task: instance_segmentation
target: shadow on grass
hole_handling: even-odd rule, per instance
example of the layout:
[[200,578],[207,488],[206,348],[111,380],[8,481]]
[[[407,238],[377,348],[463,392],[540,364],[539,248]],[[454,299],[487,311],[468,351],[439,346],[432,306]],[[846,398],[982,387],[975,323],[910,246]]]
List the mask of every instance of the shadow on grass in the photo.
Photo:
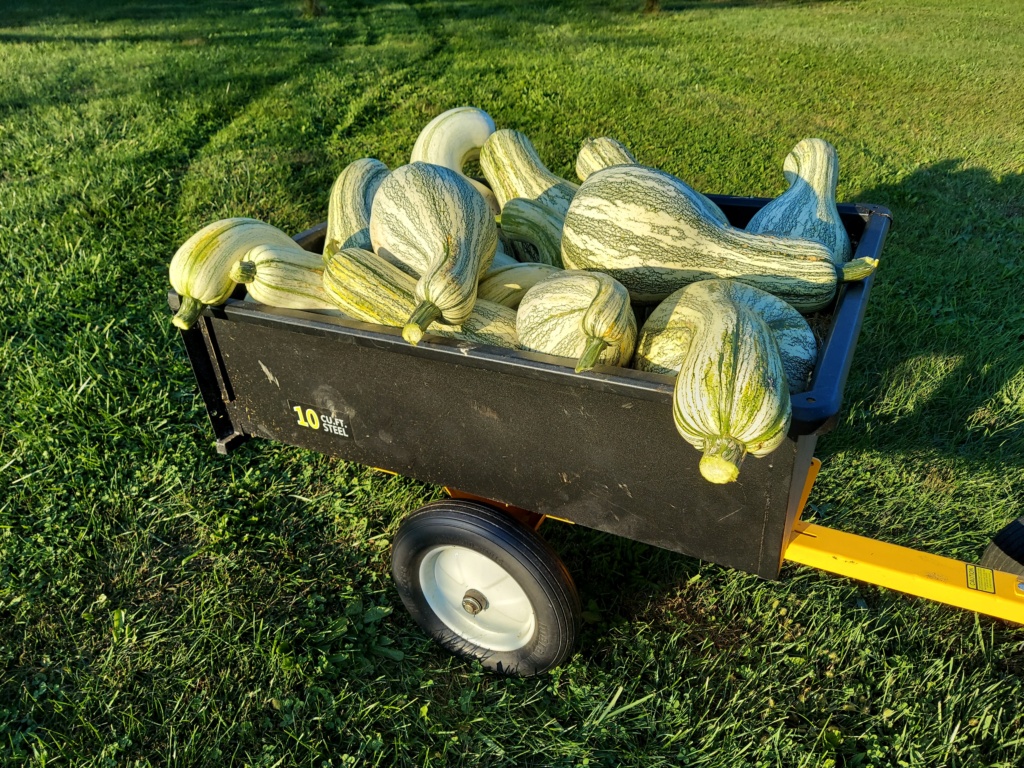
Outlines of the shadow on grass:
[[837,430],[843,441],[853,447],[902,453],[935,452],[988,470],[1024,466],[1024,421],[1021,416],[1021,372],[1024,368],[1024,310],[1019,299],[1024,280],[1024,175],[1018,173],[996,178],[983,168],[963,168],[959,161],[947,160],[921,168],[896,184],[877,186],[860,194],[861,200],[888,206],[894,214],[893,232],[887,244],[847,391],[846,405],[855,409],[854,418]]
[[680,12],[698,10],[714,10],[718,9],[758,7],[763,8],[820,5],[834,2],[838,0],[680,0],[674,1],[644,0],[641,5],[644,12],[650,14]]
[[[180,43],[186,46],[199,46],[211,42],[221,43],[243,41],[248,45],[282,40],[286,34],[316,28],[316,21],[303,16],[298,3],[265,7],[255,4],[216,2],[200,5],[168,2],[143,5],[91,4],[86,7],[59,5],[47,12],[32,5],[16,8],[7,24],[0,24],[0,43],[23,44],[55,43],[83,45],[96,45],[117,42],[132,44],[152,42]],[[351,14],[351,9],[339,9],[333,17],[343,19]],[[18,27],[31,27],[31,31],[22,31]]]
[[[273,4],[232,0],[214,0],[210,2],[185,2],[181,0],[135,0],[128,2],[105,1],[84,3],[73,0],[58,0],[46,4],[23,0],[8,3],[0,27],[12,28],[42,23],[99,23],[136,22],[147,23],[190,19],[223,20],[234,15],[256,13],[266,17],[308,18],[303,0],[286,0]],[[752,7],[786,7],[832,3],[838,0],[601,0],[595,2],[566,1],[554,2],[539,0],[492,2],[485,0],[465,0],[445,3],[439,9],[430,9],[445,16],[458,18],[501,17],[527,18],[539,13],[545,16],[557,15],[577,11],[651,15],[689,11]],[[392,4],[387,0],[357,0],[353,2],[338,0],[318,0],[317,5],[325,17],[345,15],[352,12]],[[22,36],[10,34],[0,36],[0,40],[30,42],[50,40],[45,36]],[[422,3],[410,2],[414,8]]]
[[[230,14],[250,12],[263,6],[257,2],[240,2],[229,0],[215,0],[211,2],[183,2],[179,0],[138,0],[126,2],[117,2],[113,0],[84,3],[77,0],[58,0],[46,3],[39,3],[32,0],[16,0],[6,4],[3,26],[14,27],[42,23],[109,23],[121,21],[152,22],[200,18],[222,18]],[[298,0],[293,4],[296,16],[300,12],[300,6]]]

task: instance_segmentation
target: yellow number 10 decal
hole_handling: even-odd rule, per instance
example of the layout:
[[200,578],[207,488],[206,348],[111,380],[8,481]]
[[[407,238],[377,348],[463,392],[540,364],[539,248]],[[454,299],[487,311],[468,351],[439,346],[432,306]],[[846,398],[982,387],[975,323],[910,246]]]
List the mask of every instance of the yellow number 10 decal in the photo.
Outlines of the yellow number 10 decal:
[[320,426],[320,420],[318,414],[311,408],[304,408],[301,406],[296,406],[292,408],[296,413],[298,417],[298,425],[310,428],[314,430],[319,430]]

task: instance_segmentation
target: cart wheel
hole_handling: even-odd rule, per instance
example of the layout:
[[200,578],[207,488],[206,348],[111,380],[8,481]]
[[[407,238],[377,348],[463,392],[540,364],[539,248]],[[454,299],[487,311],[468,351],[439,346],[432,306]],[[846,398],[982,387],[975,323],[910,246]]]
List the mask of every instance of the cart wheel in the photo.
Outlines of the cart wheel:
[[1020,576],[1024,576],[1024,517],[1020,517],[1010,523],[997,533],[985,551],[979,563],[986,567],[1014,574]]
[[562,561],[537,533],[505,514],[480,503],[452,499],[426,504],[402,522],[393,542],[391,571],[403,602],[420,627],[449,652],[480,661],[485,668],[505,675],[534,676],[559,664],[568,656],[575,642],[581,611],[576,587]]

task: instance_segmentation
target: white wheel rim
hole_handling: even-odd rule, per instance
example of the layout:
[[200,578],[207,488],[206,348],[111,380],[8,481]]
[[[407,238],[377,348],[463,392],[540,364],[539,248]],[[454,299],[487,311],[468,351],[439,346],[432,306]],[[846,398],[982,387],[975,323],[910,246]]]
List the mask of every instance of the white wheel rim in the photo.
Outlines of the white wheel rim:
[[[528,596],[512,575],[490,558],[466,547],[446,545],[430,549],[421,562],[419,570],[420,588],[430,608],[448,628],[463,638],[479,646],[495,651],[511,651],[526,645],[536,633],[536,614]],[[463,599],[471,590],[487,598],[484,607],[475,614],[463,607]]]

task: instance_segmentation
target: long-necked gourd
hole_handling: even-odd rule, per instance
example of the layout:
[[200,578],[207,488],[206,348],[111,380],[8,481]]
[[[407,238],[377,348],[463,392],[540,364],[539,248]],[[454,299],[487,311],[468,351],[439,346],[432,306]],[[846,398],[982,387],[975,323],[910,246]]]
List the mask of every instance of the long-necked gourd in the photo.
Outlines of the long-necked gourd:
[[424,330],[437,320],[457,327],[470,316],[475,299],[479,277],[490,267],[497,247],[497,224],[487,204],[462,175],[447,168],[417,161],[396,169],[379,186],[371,214],[370,233],[374,250],[408,264],[419,276],[415,290],[418,303],[406,320],[403,335],[411,344],[417,343]]
[[728,291],[716,290],[706,280],[683,288],[677,302],[688,313],[692,331],[676,377],[673,399],[673,417],[679,434],[703,454],[699,465],[702,476],[712,483],[728,483],[737,479],[745,455],[764,456],[777,448],[785,438],[791,419],[791,400],[781,355],[771,329],[752,307],[730,300]]
[[[464,175],[465,165],[479,157],[481,147],[495,130],[494,121],[487,113],[476,107],[465,106],[451,109],[437,116],[427,124],[418,136],[411,155],[410,162],[424,162],[448,168]],[[476,180],[466,176],[467,181],[484,197],[493,213],[498,214],[500,206],[494,194],[489,187]]]
[[722,223],[707,215],[698,194],[682,181],[657,169],[626,165],[607,168],[590,175],[577,192],[568,211],[562,233],[562,258],[565,268],[605,271],[626,286],[635,302],[656,303],[686,284],[710,278],[730,278],[764,289],[806,313],[827,306],[843,281],[862,279],[872,273],[878,262],[868,258],[856,259],[837,268],[827,247],[809,240],[752,234]]
[[842,264],[850,259],[852,250],[849,236],[838,213],[836,198],[839,170],[838,154],[830,143],[820,138],[811,138],[800,141],[787,156],[784,163],[784,175],[790,186],[783,194],[768,203],[756,213],[746,227],[746,231],[755,234],[765,234],[804,238],[820,242],[829,249],[836,264]]
[[374,196],[382,181],[389,173],[387,166],[378,160],[371,158],[363,158],[350,163],[339,175],[332,186],[329,198],[326,234],[324,252],[331,253],[346,247],[371,248],[369,232],[369,222]]
[[[416,279],[395,267],[374,253],[360,249],[344,249],[330,256],[325,256],[324,286],[331,303],[347,316],[366,322],[402,328],[417,305],[416,290]],[[516,331],[516,318],[514,310],[486,300],[477,300],[468,316],[458,328],[435,322],[426,327],[427,333],[509,348],[519,348]]]
[[535,263],[519,263],[498,268],[493,268],[483,275],[478,285],[478,300],[488,300],[513,309],[517,308],[526,292],[536,284],[559,271],[557,267]]
[[579,271],[559,271],[530,288],[522,298],[517,313],[516,325],[520,343],[525,349],[576,359],[575,370],[579,372],[589,370],[599,363],[607,365],[627,365],[632,355],[635,343],[637,326],[626,288],[604,273]]
[[508,129],[503,129],[494,132],[487,140],[481,150],[479,160],[483,174],[502,207],[512,198],[524,198],[549,207],[564,215],[577,189],[577,185],[554,174],[545,166],[529,139],[521,132]]
[[578,177],[583,181],[594,172],[603,168],[626,164],[637,164],[636,159],[630,150],[620,142],[610,137],[586,138],[582,144],[577,157],[575,168]]
[[211,223],[192,235],[173,255],[169,268],[170,283],[180,297],[180,307],[171,320],[174,325],[182,329],[190,328],[202,312],[204,306],[223,304],[238,284],[230,276],[231,267],[255,246],[271,243],[294,245],[294,241],[284,232],[264,222],[248,218],[228,218]]
[[761,290],[732,280],[713,279],[694,283],[671,294],[654,309],[640,330],[632,365],[635,369],[662,374],[677,374],[695,335],[707,324],[701,310],[718,302],[748,307],[765,322],[778,346],[790,393],[804,392],[817,359],[817,343],[807,320],[788,303]]
[[246,284],[247,295],[259,303],[277,307],[309,310],[334,308],[324,291],[323,282],[324,265],[322,256],[306,251],[293,242],[291,246],[280,244],[259,245],[251,250],[232,266],[230,276],[236,282]]

